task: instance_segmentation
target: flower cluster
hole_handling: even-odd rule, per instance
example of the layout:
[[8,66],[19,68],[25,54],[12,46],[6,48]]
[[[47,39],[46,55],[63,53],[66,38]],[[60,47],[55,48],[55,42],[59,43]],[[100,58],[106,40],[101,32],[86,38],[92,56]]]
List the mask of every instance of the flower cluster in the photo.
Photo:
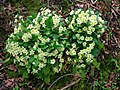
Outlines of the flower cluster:
[[[84,11],[80,9],[71,11],[70,16],[65,19],[64,19],[59,15],[56,14],[48,9],[43,8],[45,9],[41,9],[41,10],[36,17],[32,16],[28,16],[26,20],[22,20],[14,29],[14,31],[10,36],[7,41],[6,48],[7,52],[14,57],[14,63],[18,64],[20,66],[24,66],[28,72],[29,73],[37,74],[39,73],[42,79],[45,75],[53,75],[53,74],[61,72],[63,70],[67,71],[69,68],[68,69],[64,68],[68,66],[68,64],[71,66],[76,66],[77,70],[84,68],[88,65],[92,63],[96,57],[95,52],[98,53],[98,39],[100,36],[104,31],[104,19],[103,21],[99,14],[96,14],[91,10]],[[46,68],[47,72],[44,71]]]

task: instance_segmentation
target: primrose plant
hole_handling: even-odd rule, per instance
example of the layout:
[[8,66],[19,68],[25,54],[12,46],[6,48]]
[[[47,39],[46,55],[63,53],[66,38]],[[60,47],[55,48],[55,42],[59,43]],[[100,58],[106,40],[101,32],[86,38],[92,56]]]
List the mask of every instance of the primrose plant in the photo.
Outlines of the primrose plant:
[[[33,74],[37,76],[41,79],[48,83],[50,82],[50,76],[60,72],[68,72],[66,71],[77,73],[83,68],[93,63],[97,55],[99,50],[98,45],[98,40],[100,36],[104,31],[105,27],[104,25],[105,21],[101,18],[99,13],[95,13],[94,11],[90,10],[83,11],[82,9],[72,10],[67,18],[62,18],[62,16],[56,14],[52,11],[44,8],[45,9],[41,9],[41,13],[40,11],[37,16],[30,16],[25,20],[22,19],[19,24],[15,26],[14,31],[7,40],[5,49],[10,55],[13,59],[14,63],[18,66],[24,68],[27,72],[29,74]],[[74,67],[74,70],[70,69]]]

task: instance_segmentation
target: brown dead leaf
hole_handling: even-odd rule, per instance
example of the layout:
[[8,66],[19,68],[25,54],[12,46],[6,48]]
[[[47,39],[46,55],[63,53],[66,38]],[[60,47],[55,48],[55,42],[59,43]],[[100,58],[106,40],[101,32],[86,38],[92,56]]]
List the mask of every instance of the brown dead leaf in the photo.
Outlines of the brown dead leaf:
[[9,67],[9,69],[15,72],[17,71],[17,70],[14,64],[11,64]]
[[5,85],[5,87],[14,87],[14,79],[9,79],[4,81]]
[[74,74],[73,80],[78,80],[76,79],[80,78],[80,74],[78,73],[76,74]]

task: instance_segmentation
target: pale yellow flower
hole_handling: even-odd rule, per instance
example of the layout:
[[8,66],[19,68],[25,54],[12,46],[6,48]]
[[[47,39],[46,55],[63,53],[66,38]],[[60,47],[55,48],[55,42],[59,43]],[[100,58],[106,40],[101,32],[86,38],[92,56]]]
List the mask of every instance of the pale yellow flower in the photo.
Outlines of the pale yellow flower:
[[53,59],[49,62],[52,64],[55,64],[56,60],[55,62],[55,59]]

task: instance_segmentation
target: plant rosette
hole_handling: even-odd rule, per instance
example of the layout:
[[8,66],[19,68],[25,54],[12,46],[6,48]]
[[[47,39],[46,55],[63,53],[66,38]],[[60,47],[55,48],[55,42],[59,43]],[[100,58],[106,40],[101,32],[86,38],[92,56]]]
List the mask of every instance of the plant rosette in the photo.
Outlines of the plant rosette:
[[104,31],[105,27],[104,25],[105,21],[100,17],[99,13],[93,13],[95,12],[91,10],[83,11],[82,9],[72,10],[70,13],[69,17],[65,18],[67,19],[62,18],[62,16],[55,14],[55,12],[49,10],[44,8],[45,9],[41,9],[41,13],[40,11],[37,16],[32,15],[26,18],[28,19],[24,20],[22,18],[19,24],[15,26],[14,31],[7,40],[5,50],[15,59],[13,60],[15,64],[21,67],[24,67],[26,73],[30,73],[36,75],[47,83],[51,82],[50,81],[50,76],[55,74],[61,72],[67,71],[76,73],[83,68],[93,63],[97,55],[99,50],[98,45],[98,40],[100,36]]

